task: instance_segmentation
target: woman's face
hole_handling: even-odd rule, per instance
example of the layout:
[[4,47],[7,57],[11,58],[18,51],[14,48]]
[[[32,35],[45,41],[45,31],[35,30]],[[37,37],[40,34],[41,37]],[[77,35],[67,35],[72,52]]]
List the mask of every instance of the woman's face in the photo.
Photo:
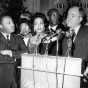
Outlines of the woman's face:
[[44,26],[44,22],[42,18],[38,17],[39,18],[35,18],[34,23],[34,30],[36,33],[40,33],[44,31],[45,27]]
[[20,33],[25,35],[29,33],[30,31],[31,33],[31,30],[28,24],[26,23],[22,23],[20,26]]

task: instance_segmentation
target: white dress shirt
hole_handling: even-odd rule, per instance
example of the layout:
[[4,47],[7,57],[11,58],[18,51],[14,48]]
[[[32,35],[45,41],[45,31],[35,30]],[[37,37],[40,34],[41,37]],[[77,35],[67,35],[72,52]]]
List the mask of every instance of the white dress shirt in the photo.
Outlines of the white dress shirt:
[[80,25],[78,25],[78,26],[74,28],[74,31],[76,35],[75,36],[73,40],[74,41],[75,40],[80,28]]
[[8,37],[9,41],[10,39],[11,34],[6,34],[8,33],[1,32],[3,36],[7,39],[7,35]]
[[52,26],[49,25],[49,29],[51,31],[50,29],[53,29],[55,31],[58,25]]
[[23,39],[26,46],[27,46],[29,38],[25,38],[24,36],[24,39]]

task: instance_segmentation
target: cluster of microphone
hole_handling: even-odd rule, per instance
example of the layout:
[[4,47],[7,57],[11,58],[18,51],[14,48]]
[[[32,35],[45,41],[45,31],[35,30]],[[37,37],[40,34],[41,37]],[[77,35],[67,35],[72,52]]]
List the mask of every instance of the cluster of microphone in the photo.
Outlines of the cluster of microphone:
[[32,33],[30,32],[24,32],[26,33],[22,33],[18,34],[19,36],[24,37]]
[[73,30],[71,31],[66,31],[66,32],[61,29],[58,29],[55,33],[51,33],[45,36],[42,40],[43,42],[49,40],[53,41],[57,39],[61,39],[60,38],[61,35],[65,35],[66,38],[68,38],[68,40],[72,40],[74,34]]
[[49,43],[57,40],[61,40],[59,39],[63,37],[60,36],[64,35],[64,36],[67,40],[66,44],[67,42],[67,49],[68,55],[72,55],[72,51],[73,47],[74,43],[73,45],[74,37],[74,30],[63,31],[62,29],[58,29],[55,33],[52,33],[44,37],[42,40],[43,44],[45,41],[51,41]]
[[51,42],[58,40],[56,39],[60,39],[60,35],[65,34],[64,30],[63,32],[62,29],[58,29],[55,33],[51,33],[45,36],[42,40],[43,42],[51,40],[49,41],[53,41]]
[[67,42],[68,48],[71,49],[72,48],[73,40],[74,42],[74,37],[75,33],[74,35],[74,30],[69,30],[71,31],[66,32]]
[[[42,38],[41,42],[44,43],[46,42],[44,41],[51,41],[49,43],[60,39],[61,37],[59,36],[64,35],[65,35],[65,36],[67,39],[67,44],[68,50],[70,53],[73,45],[73,39],[74,31],[73,30],[69,31],[71,30],[67,31],[63,31],[62,29],[58,29],[55,33],[51,33],[47,35],[43,38]],[[21,33],[17,35],[19,35],[23,37],[30,34],[30,32],[28,33]]]

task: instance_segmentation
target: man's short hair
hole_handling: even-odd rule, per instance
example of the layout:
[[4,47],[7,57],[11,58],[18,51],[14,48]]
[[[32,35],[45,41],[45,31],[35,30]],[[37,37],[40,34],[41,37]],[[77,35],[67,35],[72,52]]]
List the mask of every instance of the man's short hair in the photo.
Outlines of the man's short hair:
[[56,12],[58,16],[60,15],[58,9],[54,8],[50,9],[49,10],[47,13],[47,16],[50,17],[51,17],[52,13],[55,12]]
[[7,13],[2,13],[0,16],[0,24],[2,24],[2,21],[4,17],[6,17],[13,18]]

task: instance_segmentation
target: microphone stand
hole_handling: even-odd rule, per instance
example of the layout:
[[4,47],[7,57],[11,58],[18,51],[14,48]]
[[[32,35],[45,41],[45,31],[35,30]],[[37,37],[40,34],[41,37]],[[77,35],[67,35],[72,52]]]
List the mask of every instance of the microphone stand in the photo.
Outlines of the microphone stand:
[[71,52],[72,48],[72,38],[70,38],[66,41],[68,41],[68,46],[67,53],[67,57],[70,57],[72,53],[71,54],[72,50]]
[[[67,44],[68,42],[67,47],[68,47],[67,50],[67,55],[66,53],[68,60],[71,55],[72,45],[72,37],[70,37],[72,36],[68,37]],[[63,75],[62,88],[64,88],[64,76],[66,65],[66,59],[65,57],[64,68]]]
[[61,34],[61,33],[60,31],[57,37],[56,44],[57,42],[56,47],[56,88],[58,88],[58,57],[59,45],[59,38]]
[[45,54],[47,57],[48,53],[48,47],[49,43],[46,43]]
[[58,37],[56,41],[57,42],[56,55],[56,88],[58,88],[58,47],[59,49]]

